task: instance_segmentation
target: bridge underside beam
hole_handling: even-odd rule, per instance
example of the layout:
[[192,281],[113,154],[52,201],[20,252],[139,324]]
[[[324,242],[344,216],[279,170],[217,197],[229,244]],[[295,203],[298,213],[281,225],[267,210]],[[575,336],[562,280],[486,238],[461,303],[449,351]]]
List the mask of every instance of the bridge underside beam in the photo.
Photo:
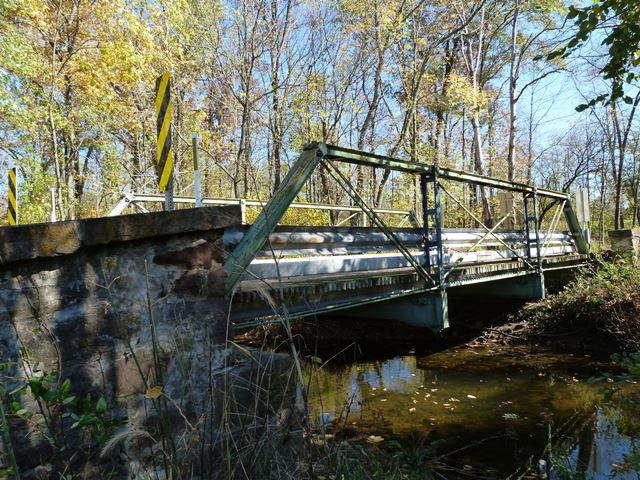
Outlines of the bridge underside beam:
[[471,284],[456,287],[456,295],[478,299],[490,298],[495,299],[530,300],[545,299],[545,289],[544,274],[540,273],[533,273],[528,275],[515,276],[511,278]]
[[435,291],[390,300],[374,304],[369,304],[347,309],[342,312],[350,317],[357,318],[379,320],[392,320],[416,327],[429,328],[434,331],[439,331],[449,326],[448,305],[448,297],[446,291]]

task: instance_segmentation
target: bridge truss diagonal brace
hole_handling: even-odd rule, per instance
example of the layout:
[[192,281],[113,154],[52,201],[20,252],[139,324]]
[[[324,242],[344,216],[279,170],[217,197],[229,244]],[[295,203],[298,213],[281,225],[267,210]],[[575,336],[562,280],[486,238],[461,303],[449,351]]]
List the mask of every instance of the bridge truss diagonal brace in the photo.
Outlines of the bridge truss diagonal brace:
[[[518,258],[520,259],[531,268],[534,268],[532,264],[525,258],[521,256],[518,252],[497,236],[493,231],[494,230],[488,227],[472,212],[458,199],[441,184],[440,187],[447,195],[452,201],[458,205],[474,220],[491,236],[514,254]],[[457,264],[454,263],[449,272],[446,273],[445,276],[449,275],[453,269],[457,267]]]
[[272,233],[295,198],[305,183],[320,163],[326,152],[322,144],[313,144],[306,148],[287,174],[274,194],[264,207],[247,233],[242,239],[226,262],[226,266],[228,274],[227,287],[227,295],[232,294],[242,275],[268,239],[270,233]]
[[414,269],[426,283],[426,285],[434,285],[435,283],[429,272],[424,269],[395,235],[385,224],[375,212],[362,198],[336,166],[330,161],[326,161],[325,165],[330,175],[363,211],[374,225],[380,229],[384,234],[395,246],[407,260]]

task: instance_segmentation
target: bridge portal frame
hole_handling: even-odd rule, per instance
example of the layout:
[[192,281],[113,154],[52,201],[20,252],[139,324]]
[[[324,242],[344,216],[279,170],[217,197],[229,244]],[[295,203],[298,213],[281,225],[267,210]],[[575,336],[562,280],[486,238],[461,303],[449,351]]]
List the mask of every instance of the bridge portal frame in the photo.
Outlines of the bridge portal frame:
[[[520,273],[521,281],[510,289],[509,295],[524,298],[544,298],[544,280],[539,226],[538,198],[545,197],[559,204],[551,224],[554,231],[562,210],[580,254],[588,254],[589,247],[571,202],[570,194],[535,187],[530,185],[437,166],[411,162],[323,143],[313,143],[306,146],[260,214],[226,261],[228,275],[227,294],[232,296],[248,266],[260,251],[306,182],[317,168],[324,168],[367,216],[373,225],[379,228],[395,246],[424,281],[424,285],[405,293],[417,295],[394,295],[384,299],[376,298],[351,306],[351,314],[370,316],[374,310],[381,314],[390,309],[407,313],[413,324],[439,330],[449,326],[448,311],[447,278],[460,262],[455,262],[445,271],[443,259],[441,193],[443,192],[462,207],[487,232],[472,248],[476,248],[486,239],[492,236],[514,253],[528,269]],[[420,176],[423,213],[423,246],[427,259],[424,266],[417,261],[378,215],[364,200],[336,165],[337,162],[398,171]],[[441,179],[484,186],[522,194],[525,223],[525,257],[519,254],[494,234],[498,226],[512,215],[511,211],[490,228],[479,219],[442,184]],[[367,305],[383,301],[394,300],[383,309],[376,307],[372,310]],[[436,265],[431,265],[430,252],[435,249]],[[532,258],[533,240],[536,248],[536,260]],[[530,237],[533,230],[535,240]]]

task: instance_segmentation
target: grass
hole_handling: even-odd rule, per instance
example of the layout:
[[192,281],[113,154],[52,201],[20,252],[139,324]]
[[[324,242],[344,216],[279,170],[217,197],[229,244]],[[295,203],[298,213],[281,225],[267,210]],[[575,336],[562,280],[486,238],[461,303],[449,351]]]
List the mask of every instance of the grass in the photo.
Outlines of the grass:
[[315,442],[311,443],[310,452],[313,473],[312,478],[329,480],[333,479],[366,480],[426,480],[434,478],[440,478],[436,470],[439,465],[436,453],[438,442],[417,441],[415,444],[407,445],[394,440],[372,443],[365,441],[346,440],[335,442],[330,441],[319,445]]

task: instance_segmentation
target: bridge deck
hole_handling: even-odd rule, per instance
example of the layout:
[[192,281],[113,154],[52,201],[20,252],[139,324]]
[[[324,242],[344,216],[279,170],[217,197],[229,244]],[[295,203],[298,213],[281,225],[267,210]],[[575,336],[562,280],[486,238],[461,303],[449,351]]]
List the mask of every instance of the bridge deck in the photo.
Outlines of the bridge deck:
[[[232,318],[238,324],[260,323],[277,313],[285,313],[291,317],[301,317],[320,314],[428,292],[437,292],[440,287],[428,284],[402,254],[374,228],[336,227],[332,228],[290,227],[279,227],[269,238],[268,242],[251,263],[236,288]],[[517,255],[523,255],[523,232],[503,231],[496,234],[511,250],[498,241],[483,243],[481,251],[473,248],[484,234],[481,230],[447,229],[445,233],[445,254],[446,289],[530,275],[536,272]],[[541,266],[545,271],[574,267],[583,263],[586,256],[576,252],[570,233],[546,234],[548,240]],[[411,249],[410,253],[421,265],[425,265],[425,252],[415,248],[423,237],[418,229],[396,229],[395,234]],[[239,228],[225,232],[225,245],[230,249],[241,240],[245,229]],[[437,274],[437,269],[432,269],[432,273]]]

